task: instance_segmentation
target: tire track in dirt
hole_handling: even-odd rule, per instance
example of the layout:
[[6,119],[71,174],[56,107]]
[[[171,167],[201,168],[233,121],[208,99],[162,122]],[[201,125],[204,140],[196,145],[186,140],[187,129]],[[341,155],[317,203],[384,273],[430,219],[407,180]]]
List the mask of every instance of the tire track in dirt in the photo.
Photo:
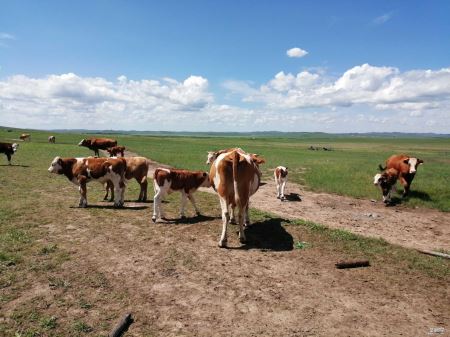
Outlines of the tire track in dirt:
[[[306,191],[296,184],[291,182],[287,182],[286,189],[287,202],[276,199],[276,189],[275,182],[271,179],[264,181],[257,193],[250,198],[251,207],[274,214],[289,220],[301,219],[324,225],[330,228],[344,229],[353,233],[375,238],[382,238],[390,243],[413,249],[440,250],[450,250],[450,213],[441,212],[436,210],[422,208],[414,209],[399,205],[387,208],[381,200],[374,202],[370,200],[360,199],[325,193]],[[155,167],[170,167],[149,159],[149,168],[148,177],[152,178]],[[212,189],[200,188],[202,192],[215,193]],[[126,152],[125,156],[135,156],[133,152]]]

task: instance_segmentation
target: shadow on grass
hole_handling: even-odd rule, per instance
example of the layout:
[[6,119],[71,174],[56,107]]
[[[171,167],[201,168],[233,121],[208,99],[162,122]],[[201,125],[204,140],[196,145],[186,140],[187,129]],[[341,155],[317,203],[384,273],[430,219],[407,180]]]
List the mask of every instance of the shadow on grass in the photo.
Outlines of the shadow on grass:
[[14,164],[8,165],[10,164],[0,164],[0,166],[9,167],[18,167],[27,168],[31,166],[28,165],[24,165]]
[[190,217],[178,218],[174,219],[168,218],[163,218],[164,223],[171,224],[194,224],[206,221],[210,221],[215,220],[220,218],[222,217],[217,217],[204,215],[200,215],[198,216]]
[[[125,205],[124,207],[115,207],[112,205],[89,205],[85,208],[90,209],[88,208],[99,209],[108,209],[127,210],[141,210],[146,209],[149,207],[147,206],[129,206]],[[74,206],[70,206],[70,208],[75,209],[83,209],[82,207]]]
[[263,221],[255,223],[245,229],[245,232],[247,240],[246,244],[237,249],[257,249],[275,251],[288,251],[293,250],[293,238],[284,228],[281,224],[290,221],[280,218],[270,218]]
[[432,200],[429,194],[425,192],[421,191],[416,191],[412,190],[414,191],[410,191],[406,198],[407,199],[411,198],[415,198],[419,199],[423,201],[432,201]]

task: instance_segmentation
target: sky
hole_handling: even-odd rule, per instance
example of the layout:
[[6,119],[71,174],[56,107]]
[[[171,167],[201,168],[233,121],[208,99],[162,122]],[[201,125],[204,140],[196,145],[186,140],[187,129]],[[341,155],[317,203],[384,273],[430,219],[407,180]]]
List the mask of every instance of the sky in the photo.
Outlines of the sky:
[[0,126],[45,129],[88,129],[170,131],[225,131],[368,132],[425,132],[450,133],[450,1],[383,1],[270,1],[266,0],[164,1],[44,1],[0,0]]

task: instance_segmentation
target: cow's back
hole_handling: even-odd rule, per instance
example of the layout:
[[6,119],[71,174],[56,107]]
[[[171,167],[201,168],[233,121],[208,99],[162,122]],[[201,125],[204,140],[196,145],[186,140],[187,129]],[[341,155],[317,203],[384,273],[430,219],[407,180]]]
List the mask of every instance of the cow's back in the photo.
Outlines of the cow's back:
[[125,174],[126,179],[138,178],[142,178],[146,176],[147,176],[149,166],[147,158],[143,157],[125,157],[126,165],[126,176]]
[[400,155],[393,155],[387,159],[386,164],[386,169],[394,169],[396,170],[402,174],[407,174],[409,171],[409,164],[403,162],[409,158],[407,155],[402,154]]

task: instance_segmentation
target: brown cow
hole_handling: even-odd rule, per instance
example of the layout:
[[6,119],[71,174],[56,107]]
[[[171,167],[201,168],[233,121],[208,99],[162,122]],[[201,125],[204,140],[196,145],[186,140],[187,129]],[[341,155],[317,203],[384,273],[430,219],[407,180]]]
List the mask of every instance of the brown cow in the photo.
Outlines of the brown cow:
[[121,154],[122,157],[124,157],[124,152],[126,148],[123,146],[116,146],[109,148],[106,150],[110,155],[110,157],[113,157],[119,155],[117,154]]
[[88,138],[90,139],[85,139],[81,140],[78,146],[82,146],[87,147],[95,152],[95,156],[99,157],[99,150],[106,150],[111,147],[113,147],[117,145],[117,141],[112,139],[104,138]]
[[11,156],[16,152],[19,145],[20,144],[14,143],[0,143],[0,153],[4,153],[6,155],[9,165],[11,165]]
[[24,134],[26,133],[22,134],[18,137],[23,141],[24,141],[28,139],[28,141],[31,141],[31,135],[29,134]]
[[230,220],[229,209],[233,210],[237,205],[238,209],[239,237],[241,243],[245,243],[246,239],[244,231],[244,218],[248,219],[248,211],[249,199],[259,188],[261,176],[259,165],[265,163],[264,159],[259,157],[258,155],[245,153],[240,149],[233,149],[229,152],[221,153],[211,165],[210,174],[210,180],[214,188],[218,194],[221,206],[223,226],[222,233],[219,243],[219,247],[226,247],[227,239],[227,226]]
[[288,170],[287,167],[282,166],[278,166],[274,171],[274,175],[277,191],[277,198],[283,200],[281,201],[285,200],[285,197],[284,192],[287,181]]
[[184,210],[186,202],[186,197],[190,200],[196,212],[197,216],[199,216],[200,212],[195,203],[195,200],[192,194],[200,187],[210,187],[210,181],[207,173],[202,171],[192,171],[175,169],[157,168],[154,173],[154,187],[155,191],[154,202],[154,210],[152,218],[153,222],[160,218],[164,218],[164,216],[161,205],[162,200],[166,195],[176,191],[180,192],[182,197],[180,214],[181,218],[185,218]]
[[55,144],[55,140],[56,140],[55,136],[49,136],[48,138],[48,142],[51,143]]
[[[127,180],[136,179],[136,180],[140,186],[140,193],[137,201],[145,202],[147,199],[147,185],[148,187],[147,177],[149,166],[148,160],[144,157],[124,157],[127,165],[126,170],[125,177]],[[103,200],[107,200],[109,192],[111,192],[111,197],[110,201],[114,200],[114,191],[112,182],[108,181],[106,185],[106,194]]]
[[423,160],[419,159],[415,157],[411,157],[403,154],[400,155],[393,155],[386,160],[386,165],[384,169],[380,164],[379,167],[381,171],[392,168],[398,171],[398,177],[400,181],[404,188],[403,197],[407,196],[410,190],[411,184],[417,171],[418,165],[423,164]]
[[126,161],[122,158],[96,158],[92,157],[84,158],[67,158],[55,157],[48,170],[50,173],[61,174],[65,175],[70,181],[79,187],[80,196],[79,207],[87,207],[86,187],[86,183],[92,180],[104,183],[108,181],[112,181],[115,191],[114,207],[122,207],[124,203],[125,177],[126,167]]
[[391,202],[391,193],[392,189],[395,189],[395,185],[399,176],[399,172],[395,169],[391,168],[386,170],[382,173],[381,174],[379,173],[374,176],[374,180],[373,182],[375,186],[380,186],[382,193],[383,198],[383,202],[387,204]]

